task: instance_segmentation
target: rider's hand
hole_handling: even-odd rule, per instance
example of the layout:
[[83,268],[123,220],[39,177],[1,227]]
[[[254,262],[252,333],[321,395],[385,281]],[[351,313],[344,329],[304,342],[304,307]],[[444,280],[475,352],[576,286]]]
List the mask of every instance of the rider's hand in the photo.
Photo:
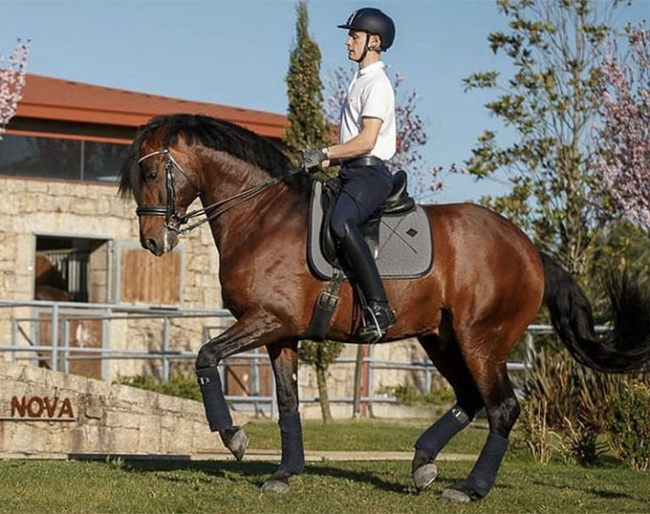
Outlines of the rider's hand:
[[321,149],[317,150],[312,150],[304,154],[302,160],[302,165],[305,170],[310,171],[317,171],[321,169],[323,161],[328,160],[326,149]]

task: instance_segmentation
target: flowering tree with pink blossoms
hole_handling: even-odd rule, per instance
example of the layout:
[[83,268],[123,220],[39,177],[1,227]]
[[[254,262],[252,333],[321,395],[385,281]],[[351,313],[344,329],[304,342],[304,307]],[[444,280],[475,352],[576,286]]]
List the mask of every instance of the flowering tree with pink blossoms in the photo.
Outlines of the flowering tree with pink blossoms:
[[604,122],[597,132],[598,157],[597,170],[602,180],[603,187],[610,197],[615,208],[626,217],[650,230],[650,32],[647,28],[627,26],[626,31],[630,47],[629,55],[621,56],[614,40],[610,43],[601,68],[603,79],[601,112]]
[[15,115],[18,104],[21,99],[26,80],[26,67],[29,54],[29,41],[23,43],[19,38],[12,54],[7,60],[3,55],[0,55],[0,141],[6,130],[6,126],[11,118]]

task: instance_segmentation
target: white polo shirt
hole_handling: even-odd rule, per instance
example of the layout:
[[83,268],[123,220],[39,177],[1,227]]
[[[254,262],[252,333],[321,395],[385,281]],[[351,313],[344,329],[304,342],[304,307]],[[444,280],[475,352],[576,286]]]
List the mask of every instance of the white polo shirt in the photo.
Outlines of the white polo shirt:
[[385,71],[385,63],[378,61],[358,70],[349,86],[344,104],[342,109],[339,133],[339,143],[343,143],[358,135],[363,127],[363,117],[381,118],[382,124],[375,146],[368,154],[387,161],[391,159],[395,153],[396,147],[395,101],[393,87]]

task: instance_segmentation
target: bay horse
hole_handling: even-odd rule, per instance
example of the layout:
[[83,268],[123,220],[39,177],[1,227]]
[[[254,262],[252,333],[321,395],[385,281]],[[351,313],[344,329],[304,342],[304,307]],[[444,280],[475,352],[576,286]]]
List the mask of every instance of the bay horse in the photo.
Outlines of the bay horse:
[[[242,428],[233,425],[217,369],[219,362],[233,354],[266,346],[276,381],[282,449],[280,467],[261,486],[266,491],[287,492],[291,476],[304,472],[304,455],[297,383],[299,341],[310,325],[313,307],[325,283],[314,275],[307,260],[308,202],[313,180],[307,173],[296,173],[287,157],[268,140],[234,124],[200,115],[177,114],[158,116],[139,128],[120,173],[119,194],[136,199],[141,245],[157,256],[174,249],[181,233],[208,222],[219,254],[223,304],[237,320],[230,328],[201,347],[196,360],[196,373],[201,389],[208,423],[238,460],[243,457],[249,439]],[[545,301],[558,334],[576,360],[599,371],[626,372],[642,368],[650,359],[650,296],[628,280],[616,281],[609,291],[613,307],[613,330],[597,337],[591,306],[574,278],[553,259],[540,253],[525,234],[505,218],[485,208],[473,204],[423,205],[430,222],[435,258],[431,269],[420,278],[384,280],[388,296],[397,316],[397,324],[389,329],[384,342],[416,337],[435,366],[455,390],[456,404],[416,440],[411,472],[417,489],[422,491],[437,477],[435,458],[454,435],[467,426],[483,407],[490,425],[487,440],[468,478],[443,490],[442,498],[460,503],[485,497],[493,486],[508,443],[508,438],[520,411],[506,368],[507,356]],[[326,334],[327,339],[361,344],[355,335],[360,322],[358,298],[348,281],[340,289],[340,301]],[[198,196],[204,208],[188,213],[187,208]]]

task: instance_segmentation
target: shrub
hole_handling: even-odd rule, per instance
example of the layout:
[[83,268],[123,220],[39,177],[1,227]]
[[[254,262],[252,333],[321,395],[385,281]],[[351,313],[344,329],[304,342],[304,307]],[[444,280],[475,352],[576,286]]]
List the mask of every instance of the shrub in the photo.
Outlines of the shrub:
[[574,361],[565,351],[550,355],[545,352],[537,352],[533,359],[534,364],[525,387],[525,399],[522,403],[523,414],[520,418],[520,428],[528,439],[527,445],[534,457],[543,462],[548,461],[554,452],[558,452],[567,459],[586,464],[593,462],[606,450],[606,446],[600,442],[598,436],[606,430],[608,406],[627,379],[625,376],[604,374],[592,371]]
[[141,389],[157,392],[161,392],[161,384],[157,382],[149,375],[138,375],[134,376],[124,377],[119,377],[116,382],[119,384],[125,385]]
[[173,375],[167,382],[163,383],[161,392],[164,394],[197,401],[202,401],[202,395],[196,377],[193,375]]
[[120,377],[117,382],[121,384],[172,396],[199,401],[202,399],[200,388],[195,377],[182,374],[177,374],[171,376],[167,382],[159,383],[154,380],[150,375],[141,375],[129,377]]
[[599,440],[600,430],[588,420],[584,421],[580,419],[574,420],[565,417],[564,424],[564,429],[560,437],[558,442],[560,450],[565,459],[570,461],[574,461],[581,464],[593,464],[599,456],[607,451],[607,445]]
[[394,396],[398,404],[409,406],[422,405],[452,405],[455,401],[455,395],[451,389],[444,387],[440,387],[432,389],[427,393],[423,394],[418,392],[412,385],[401,385],[392,387],[382,387],[378,390],[378,394],[385,394]]
[[547,463],[551,458],[555,452],[555,448],[552,443],[552,438],[558,435],[549,429],[547,422],[547,401],[544,397],[536,401],[530,401],[526,400],[522,402],[522,410],[517,429],[514,433],[514,442],[518,447],[523,446],[528,449],[535,460],[541,463]]
[[631,381],[624,385],[612,402],[608,414],[608,435],[611,447],[615,454],[629,465],[633,469],[643,471],[650,469],[650,387],[639,381]]

